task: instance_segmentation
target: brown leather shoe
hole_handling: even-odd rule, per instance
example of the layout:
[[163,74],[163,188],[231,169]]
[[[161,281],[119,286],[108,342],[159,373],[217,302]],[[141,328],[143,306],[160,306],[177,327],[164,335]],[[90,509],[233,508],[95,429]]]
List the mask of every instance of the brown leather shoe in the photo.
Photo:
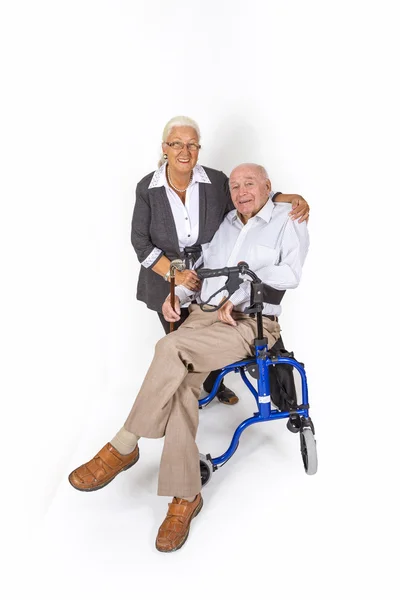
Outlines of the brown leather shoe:
[[191,520],[199,513],[203,505],[201,494],[198,494],[192,502],[178,498],[174,498],[170,504],[166,518],[159,529],[156,541],[156,548],[161,552],[170,552],[175,551],[182,547],[186,541],[189,534]]
[[117,474],[132,467],[139,460],[139,449],[137,445],[133,451],[127,455],[122,455],[108,442],[93,459],[73,471],[69,476],[69,482],[75,488],[81,491],[95,491],[105,486],[113,480]]

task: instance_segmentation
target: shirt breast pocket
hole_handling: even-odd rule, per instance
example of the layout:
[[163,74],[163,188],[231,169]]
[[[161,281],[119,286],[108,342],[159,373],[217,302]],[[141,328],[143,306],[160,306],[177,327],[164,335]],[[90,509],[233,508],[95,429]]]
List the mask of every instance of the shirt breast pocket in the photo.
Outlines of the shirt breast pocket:
[[253,249],[251,259],[250,269],[255,270],[274,265],[279,263],[279,250],[266,245],[256,244]]

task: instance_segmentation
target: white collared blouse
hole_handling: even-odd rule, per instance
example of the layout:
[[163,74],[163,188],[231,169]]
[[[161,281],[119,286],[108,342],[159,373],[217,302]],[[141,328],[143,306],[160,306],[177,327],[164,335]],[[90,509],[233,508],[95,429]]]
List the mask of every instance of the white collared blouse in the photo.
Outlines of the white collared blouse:
[[[164,186],[165,188],[172,212],[177,233],[180,251],[189,246],[195,245],[197,241],[199,233],[199,183],[211,184],[209,177],[202,166],[197,163],[193,169],[193,176],[190,184],[186,191],[185,203],[183,203],[176,192],[169,186],[166,175],[166,167],[167,163],[164,163],[154,174],[149,185],[149,189]],[[147,267],[155,262],[159,255],[162,254],[162,250],[155,247],[142,263],[142,266]]]

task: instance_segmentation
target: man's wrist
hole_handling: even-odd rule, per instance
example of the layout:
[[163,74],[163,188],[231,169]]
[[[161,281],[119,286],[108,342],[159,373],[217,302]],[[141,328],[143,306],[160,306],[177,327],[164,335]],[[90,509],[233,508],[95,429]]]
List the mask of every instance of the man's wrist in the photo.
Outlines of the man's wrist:
[[245,280],[240,286],[231,296],[229,300],[230,300],[234,307],[236,307],[250,300],[250,282]]
[[187,303],[185,302],[190,302],[193,296],[193,292],[187,288],[186,288],[182,285],[180,285],[175,287],[175,297],[179,298],[180,302],[181,305]]

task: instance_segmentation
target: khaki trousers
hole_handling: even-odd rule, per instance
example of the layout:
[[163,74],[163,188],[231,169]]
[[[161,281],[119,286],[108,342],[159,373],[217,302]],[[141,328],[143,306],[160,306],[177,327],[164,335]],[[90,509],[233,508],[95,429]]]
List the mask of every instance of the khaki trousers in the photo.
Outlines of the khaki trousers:
[[[125,424],[127,430],[141,437],[158,438],[165,436],[164,446],[160,465],[158,495],[183,497],[196,495],[201,488],[199,453],[195,440],[198,426],[199,415],[198,402],[200,387],[210,371],[221,368],[231,363],[254,355],[254,339],[257,335],[256,320],[243,313],[233,313],[238,325],[234,327],[218,321],[217,312],[204,313],[197,304],[190,307],[190,315],[178,330],[164,337],[156,344],[154,357],[141,388]],[[280,336],[280,328],[277,322],[263,318],[264,335],[267,339],[270,348]]]

